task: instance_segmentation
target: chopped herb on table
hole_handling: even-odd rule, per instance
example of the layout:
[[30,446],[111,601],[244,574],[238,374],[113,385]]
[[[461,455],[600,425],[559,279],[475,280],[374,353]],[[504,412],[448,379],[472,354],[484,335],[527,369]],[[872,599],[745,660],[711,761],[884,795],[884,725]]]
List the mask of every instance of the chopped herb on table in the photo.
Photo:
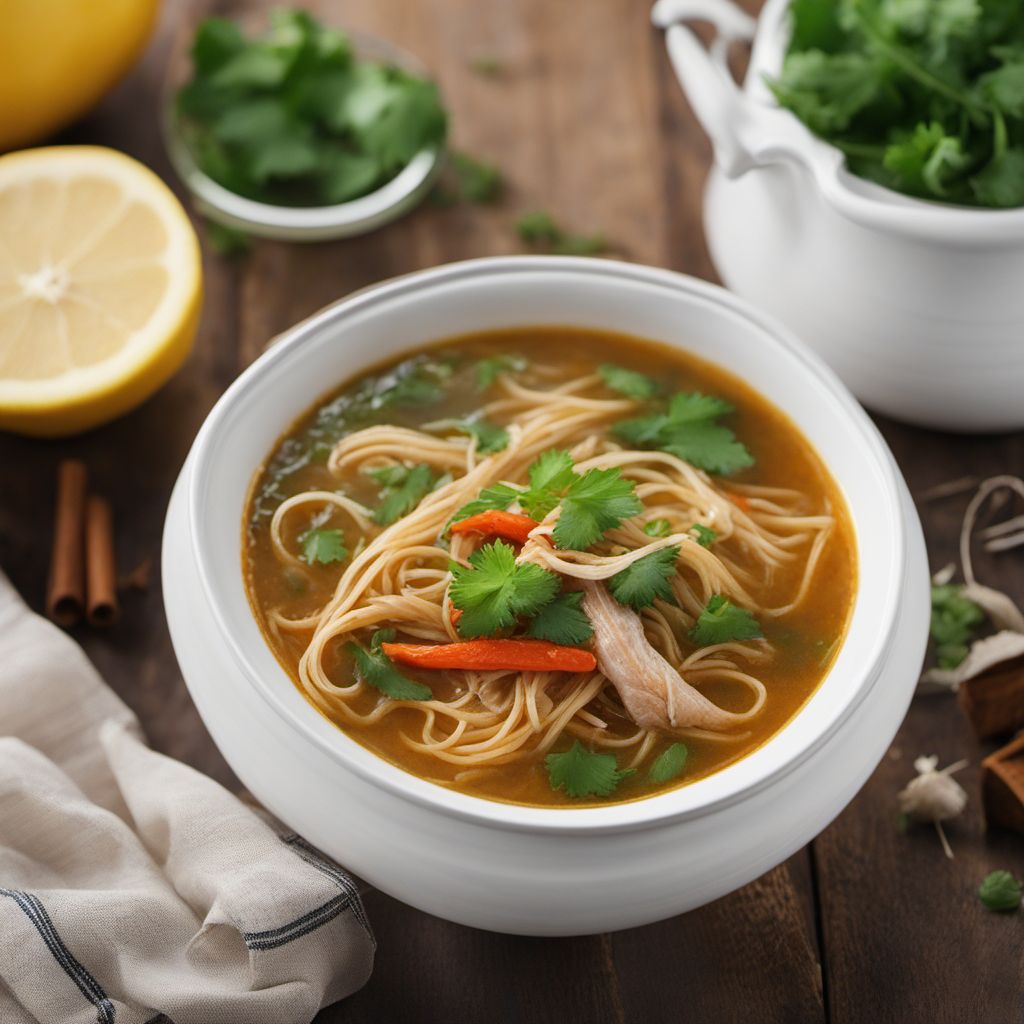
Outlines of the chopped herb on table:
[[569,232],[562,229],[547,211],[537,210],[524,215],[516,222],[516,230],[522,240],[533,246],[558,255],[594,255],[606,252],[608,247],[604,235],[597,233],[588,235]]
[[1018,910],[1021,906],[1022,896],[1022,885],[1009,871],[999,870],[989,874],[982,882],[978,890],[978,894],[981,901],[988,910],[996,912],[1010,912]]
[[1024,206],[1024,3],[958,0],[795,0],[791,8],[792,38],[780,76],[768,83],[781,105],[788,108],[814,132],[843,151],[853,173],[909,195],[957,204],[990,207]]
[[201,170],[227,189],[239,195],[280,205],[305,206],[338,204],[367,194],[389,182],[422,150],[442,146],[446,132],[446,115],[435,84],[396,66],[360,59],[344,33],[320,24],[305,10],[272,11],[267,31],[257,38],[246,38],[236,22],[217,17],[204,20],[197,29],[192,48],[193,76],[177,93],[177,108],[183,137]]
[[983,610],[974,602],[963,596],[961,586],[956,584],[932,585],[931,594],[931,613],[930,632],[935,645],[936,664],[941,668],[949,669],[957,667],[967,656],[970,643],[985,617]]

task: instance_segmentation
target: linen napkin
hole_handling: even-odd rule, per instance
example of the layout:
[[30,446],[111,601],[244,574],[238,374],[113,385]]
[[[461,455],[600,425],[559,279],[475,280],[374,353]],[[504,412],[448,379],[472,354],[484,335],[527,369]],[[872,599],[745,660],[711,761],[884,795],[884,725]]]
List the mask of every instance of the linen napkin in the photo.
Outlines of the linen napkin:
[[362,987],[372,968],[375,943],[353,881],[295,835],[283,835],[213,780],[146,747],[136,717],[104,683],[79,647],[56,627],[29,611],[0,571],[0,1022],[52,1024],[286,1024],[308,1022],[320,1008]]

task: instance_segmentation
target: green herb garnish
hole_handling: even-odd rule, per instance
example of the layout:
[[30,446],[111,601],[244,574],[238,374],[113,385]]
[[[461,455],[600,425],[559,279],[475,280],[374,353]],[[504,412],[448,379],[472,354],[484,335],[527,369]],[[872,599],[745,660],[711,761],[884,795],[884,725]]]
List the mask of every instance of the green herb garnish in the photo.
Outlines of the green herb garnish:
[[701,612],[695,625],[689,632],[689,639],[698,647],[709,646],[734,641],[743,641],[762,638],[763,634],[760,625],[750,612],[735,605],[722,595],[714,595],[708,601],[705,607]]
[[502,374],[522,372],[527,367],[527,362],[524,357],[512,354],[500,354],[500,355],[484,358],[477,363],[476,370],[476,377],[478,389],[484,391],[490,388]]
[[581,607],[583,596],[582,592],[560,593],[534,617],[525,632],[528,637],[568,646],[577,646],[586,642],[593,634],[593,627]]
[[1009,871],[999,870],[989,874],[982,882],[978,890],[978,894],[981,901],[988,910],[996,912],[1009,912],[1018,910],[1021,906],[1022,894],[1022,885]]
[[674,602],[675,598],[669,580],[676,572],[676,564],[680,551],[679,545],[673,545],[645,555],[608,580],[608,587],[614,598],[620,603],[639,610],[649,606],[656,600]]
[[590,752],[577,739],[568,751],[546,755],[545,762],[552,790],[562,789],[572,798],[591,796],[606,796],[614,792],[621,780],[634,773],[634,769],[619,769],[614,754]]
[[688,756],[688,749],[684,744],[677,742],[667,747],[653,762],[648,773],[648,778],[651,782],[660,783],[665,783],[681,775],[685,767]]
[[481,418],[469,417],[451,422],[451,427],[476,439],[478,452],[484,454],[493,453],[501,451],[508,445],[509,435],[506,429]]
[[644,524],[643,531],[646,535],[656,538],[663,538],[669,536],[672,531],[672,526],[668,519],[662,518],[651,520]]
[[611,364],[603,364],[598,367],[598,372],[607,387],[628,397],[638,400],[644,400],[652,398],[658,392],[658,385],[653,379],[641,373]]
[[452,171],[455,179],[458,197],[463,201],[486,205],[493,204],[500,199],[504,185],[500,170],[495,165],[475,159],[464,152],[451,152],[450,158]]
[[228,227],[211,220],[206,220],[206,237],[211,249],[219,255],[229,258],[239,257],[248,253],[251,247],[251,239],[247,234],[240,230]]
[[193,76],[177,93],[177,106],[183,137],[202,171],[227,189],[249,198],[290,206],[326,205],[344,202],[372,192],[394,178],[420,151],[441,146],[446,133],[446,116],[435,84],[400,68],[357,58],[344,34],[322,25],[303,10],[272,11],[266,33],[248,40],[235,23],[221,18],[206,19],[197,29],[192,48]]
[[306,531],[299,536],[299,542],[302,546],[303,551],[302,558],[309,564],[329,564],[342,561],[349,555],[344,542],[344,536],[340,529],[313,528]]
[[395,700],[432,700],[433,694],[429,687],[409,679],[400,673],[381,648],[382,642],[392,642],[395,637],[395,630],[377,630],[373,635],[369,651],[353,641],[346,644],[346,650],[352,658],[357,678]]
[[452,518],[451,523],[457,522],[482,512],[496,510],[505,510],[520,497],[520,492],[508,485],[499,483],[484,489],[477,498],[461,507]]
[[606,531],[619,525],[622,521],[640,513],[644,507],[636,496],[634,482],[622,478],[620,468],[592,469],[580,476],[576,476],[561,500],[561,511],[552,533],[557,547],[583,551],[598,541]]
[[814,132],[844,151],[850,169],[856,174],[911,196],[966,205],[1013,208],[1024,203],[1024,4],[964,0],[795,0],[791,9],[792,37],[780,77],[768,83],[781,105],[790,109]]
[[595,255],[606,251],[608,247],[602,234],[583,235],[564,231],[547,211],[539,210],[524,214],[516,223],[516,230],[522,240],[533,246],[558,255]]
[[985,617],[983,610],[975,603],[962,595],[962,586],[955,584],[932,585],[931,592],[931,611],[930,632],[935,645],[936,661],[939,667],[949,669],[957,667],[967,656],[970,642]]
[[463,612],[457,627],[460,634],[469,638],[493,635],[514,625],[519,616],[535,616],[555,598],[561,582],[557,575],[531,563],[517,564],[514,547],[502,541],[495,541],[480,548],[470,556],[468,568],[453,562],[449,567],[453,578],[449,593],[452,604]]
[[733,411],[732,405],[722,399],[697,393],[678,393],[672,399],[665,411],[618,423],[612,431],[618,438],[638,448],[657,449],[670,453],[698,468],[717,474],[729,474],[754,465],[754,458],[745,446],[735,438],[734,432],[716,421]]
[[693,524],[690,528],[690,532],[694,534],[699,545],[709,549],[717,538],[717,533],[713,528],[700,524]]
[[399,465],[367,470],[367,475],[371,476],[382,488],[380,493],[381,503],[373,516],[375,522],[383,526],[390,525],[413,509],[433,488],[437,479],[431,467],[425,464],[419,464],[411,467]]

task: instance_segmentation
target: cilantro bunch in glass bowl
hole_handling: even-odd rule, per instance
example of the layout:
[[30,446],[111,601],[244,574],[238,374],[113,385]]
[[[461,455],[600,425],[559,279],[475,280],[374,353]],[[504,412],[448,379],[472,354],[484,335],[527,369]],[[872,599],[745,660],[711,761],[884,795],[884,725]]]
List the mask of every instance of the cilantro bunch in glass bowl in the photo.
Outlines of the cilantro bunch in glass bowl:
[[247,32],[251,25],[213,16],[197,26],[189,48],[172,61],[164,118],[165,136],[172,162],[206,215],[226,226],[259,235],[296,240],[341,237],[370,230],[404,213],[427,194],[440,167],[448,119],[437,88],[409,56],[386,43],[324,26],[302,10],[274,10],[262,32]]

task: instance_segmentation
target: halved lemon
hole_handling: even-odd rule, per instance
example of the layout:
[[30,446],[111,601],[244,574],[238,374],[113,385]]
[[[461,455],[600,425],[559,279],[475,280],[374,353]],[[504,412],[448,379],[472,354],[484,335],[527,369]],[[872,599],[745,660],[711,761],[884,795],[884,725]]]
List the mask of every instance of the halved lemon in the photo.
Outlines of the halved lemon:
[[148,168],[121,153],[100,147],[72,146],[27,150],[0,157],[0,428],[46,437],[76,433],[114,418],[142,402],[178,369],[193,345],[201,302],[202,282],[199,244],[187,215],[168,187]]

